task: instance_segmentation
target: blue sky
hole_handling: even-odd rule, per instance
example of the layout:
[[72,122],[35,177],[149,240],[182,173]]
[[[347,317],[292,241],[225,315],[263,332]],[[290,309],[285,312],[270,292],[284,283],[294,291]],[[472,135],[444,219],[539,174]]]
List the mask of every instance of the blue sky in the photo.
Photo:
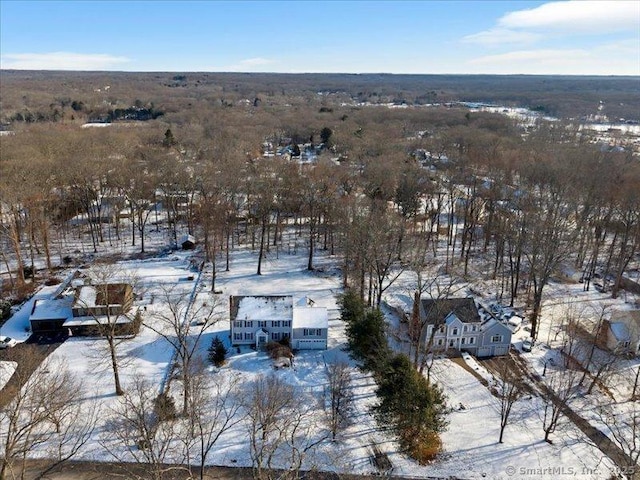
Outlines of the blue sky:
[[214,1],[30,1],[0,0],[0,68],[7,69],[101,70],[145,71],[189,71],[397,73],[451,73],[640,75],[640,1],[560,1],[556,2],[524,1],[357,1],[353,2],[273,1],[232,2]]

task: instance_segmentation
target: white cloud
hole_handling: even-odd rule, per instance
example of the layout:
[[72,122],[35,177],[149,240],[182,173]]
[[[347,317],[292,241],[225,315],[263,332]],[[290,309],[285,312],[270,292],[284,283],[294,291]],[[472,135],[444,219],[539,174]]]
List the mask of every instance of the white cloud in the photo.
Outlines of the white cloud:
[[260,57],[256,57],[254,58],[250,58],[238,61],[237,63],[221,67],[215,67],[207,68],[206,71],[240,72],[255,72],[266,71],[265,66],[275,64],[273,60]]
[[508,44],[530,44],[534,43],[543,37],[539,34],[530,32],[518,31],[502,28],[494,28],[492,29],[463,37],[462,41],[466,43],[474,43],[489,46]]
[[107,54],[87,54],[68,52],[51,52],[47,53],[27,53],[5,54],[0,57],[0,68],[5,69],[30,70],[107,70],[130,61],[128,57],[115,56]]
[[535,8],[526,10],[521,10],[508,13],[498,20],[498,25],[503,28],[512,29],[528,29],[559,30],[564,33],[579,32],[591,32],[595,34],[600,34],[631,30],[636,31],[640,26],[640,1],[566,1],[546,3]]
[[251,58],[240,61],[239,64],[244,66],[251,67],[255,66],[266,65],[272,63],[272,61],[268,59],[258,57],[256,58]]
[[595,37],[606,34],[629,31],[637,35],[640,28],[640,1],[579,1],[549,2],[532,9],[509,12],[497,20],[497,25],[490,29],[463,37],[462,42],[487,46],[512,45],[529,45],[539,41],[579,34]]
[[631,60],[640,58],[640,47],[635,40],[626,40],[619,42],[603,45],[592,49],[547,49],[519,50],[501,54],[484,56],[471,60],[468,64],[473,73],[518,74],[549,74],[572,75],[640,75],[640,62]]

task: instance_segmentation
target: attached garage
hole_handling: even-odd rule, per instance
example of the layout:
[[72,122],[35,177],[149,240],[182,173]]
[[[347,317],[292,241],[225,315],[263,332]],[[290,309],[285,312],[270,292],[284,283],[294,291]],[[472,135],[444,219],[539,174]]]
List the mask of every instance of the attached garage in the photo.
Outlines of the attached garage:
[[293,342],[295,343],[291,346],[295,349],[302,350],[323,350],[327,349],[327,343],[326,339],[311,340],[309,339],[303,340],[301,339]]
[[493,355],[496,356],[506,355],[508,352],[509,347],[507,346],[495,346],[493,350]]
[[477,357],[481,358],[484,357],[488,357],[492,356],[492,348],[488,346],[484,347],[482,347],[478,348],[477,355]]

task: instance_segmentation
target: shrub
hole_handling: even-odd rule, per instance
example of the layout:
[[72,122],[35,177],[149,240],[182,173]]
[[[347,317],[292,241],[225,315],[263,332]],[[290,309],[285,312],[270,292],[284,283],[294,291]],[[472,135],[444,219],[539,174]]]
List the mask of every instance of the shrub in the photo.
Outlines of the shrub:
[[287,346],[277,342],[269,342],[265,347],[268,354],[271,359],[276,359],[281,357],[292,358],[293,356],[291,348]]
[[442,450],[442,442],[438,434],[434,432],[427,432],[423,434],[409,439],[405,439],[406,443],[410,444],[408,451],[409,455],[420,464],[424,465],[433,461]]

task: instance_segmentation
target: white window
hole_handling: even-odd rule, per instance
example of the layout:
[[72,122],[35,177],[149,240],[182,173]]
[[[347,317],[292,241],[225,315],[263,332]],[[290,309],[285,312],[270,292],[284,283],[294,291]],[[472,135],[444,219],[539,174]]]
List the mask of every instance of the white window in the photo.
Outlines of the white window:
[[253,326],[253,321],[245,321],[244,323],[244,327],[247,328],[252,328]]
[[493,335],[491,338],[491,342],[494,343],[502,343],[503,341],[503,336],[501,335]]
[[272,321],[272,327],[280,327],[280,323],[282,322],[278,321]]
[[468,327],[469,326],[465,325],[463,327],[463,332],[464,332],[466,333],[468,329]]
[[452,335],[458,335],[458,330],[460,330],[456,327],[454,327],[452,333]]
[[245,332],[244,335],[244,339],[247,340],[253,340],[253,333],[249,332]]
[[265,321],[258,321],[258,327],[261,328],[266,328],[267,324],[266,326],[267,322]]
[[282,321],[282,326],[285,327],[291,327],[291,321]]
[[439,332],[440,333],[445,333],[445,327],[443,324],[441,327],[440,325]]
[[322,334],[322,329],[303,329],[303,336],[321,336]]
[[466,342],[466,338],[462,337],[461,340],[461,345],[464,345]]
[[234,321],[234,328],[241,328],[242,326],[242,321]]
[[277,341],[280,340],[280,332],[272,332],[271,335],[271,337],[273,341]]
[[472,332],[476,332],[477,331],[477,327],[476,325],[472,325]]
[[475,344],[475,337],[470,337],[469,340],[469,344]]
[[454,340],[450,340],[449,343],[449,347],[454,347]]
[[438,346],[442,346],[443,344],[443,339],[439,338],[441,339],[438,339]]
[[242,333],[234,333],[234,340],[242,340],[243,338],[243,337]]

